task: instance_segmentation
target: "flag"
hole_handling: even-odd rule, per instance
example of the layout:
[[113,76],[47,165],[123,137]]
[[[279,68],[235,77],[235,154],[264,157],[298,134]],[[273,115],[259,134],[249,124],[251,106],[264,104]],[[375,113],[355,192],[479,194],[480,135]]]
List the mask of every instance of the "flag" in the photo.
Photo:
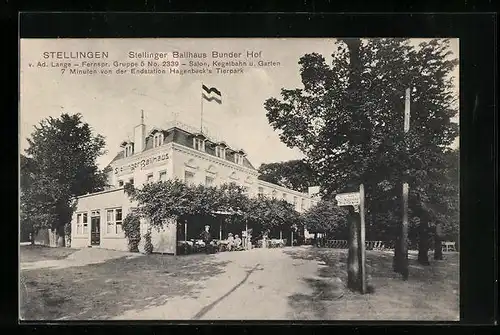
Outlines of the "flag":
[[208,101],[215,101],[219,104],[223,103],[222,102],[221,97],[221,93],[217,88],[213,87],[209,88],[203,84],[202,85],[202,90],[203,88],[202,94],[203,98]]

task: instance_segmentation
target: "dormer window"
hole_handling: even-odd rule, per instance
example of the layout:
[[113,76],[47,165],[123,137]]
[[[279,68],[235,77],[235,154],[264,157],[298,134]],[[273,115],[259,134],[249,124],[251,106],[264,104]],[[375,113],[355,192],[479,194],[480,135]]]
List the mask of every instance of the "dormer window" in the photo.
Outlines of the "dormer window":
[[127,143],[129,144],[125,145],[124,151],[125,155],[125,157],[129,157],[133,155],[133,144],[131,143]]
[[226,157],[226,151],[225,147],[220,146],[216,146],[215,151],[216,156],[220,158],[225,159]]
[[195,150],[204,151],[205,151],[205,143],[204,139],[198,137],[194,137],[196,138],[193,138],[193,147]]
[[159,147],[159,146],[163,145],[163,142],[164,138],[163,133],[159,132],[153,135],[153,148]]
[[235,159],[235,163],[242,165],[243,163],[243,155],[240,153],[235,153],[234,157]]

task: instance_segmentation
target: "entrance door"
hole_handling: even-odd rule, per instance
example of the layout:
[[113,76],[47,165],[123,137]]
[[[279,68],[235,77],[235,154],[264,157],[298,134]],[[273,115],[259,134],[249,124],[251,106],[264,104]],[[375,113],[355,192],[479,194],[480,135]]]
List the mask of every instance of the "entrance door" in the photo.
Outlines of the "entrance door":
[[92,246],[96,246],[100,245],[100,215],[99,211],[93,211],[91,217],[91,244]]

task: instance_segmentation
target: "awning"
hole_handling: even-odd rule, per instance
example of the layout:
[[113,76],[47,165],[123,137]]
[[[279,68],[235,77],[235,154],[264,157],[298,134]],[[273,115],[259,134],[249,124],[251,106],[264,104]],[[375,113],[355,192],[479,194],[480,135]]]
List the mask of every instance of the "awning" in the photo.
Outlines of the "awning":
[[214,214],[219,215],[241,215],[241,212],[239,211],[213,211],[210,213]]

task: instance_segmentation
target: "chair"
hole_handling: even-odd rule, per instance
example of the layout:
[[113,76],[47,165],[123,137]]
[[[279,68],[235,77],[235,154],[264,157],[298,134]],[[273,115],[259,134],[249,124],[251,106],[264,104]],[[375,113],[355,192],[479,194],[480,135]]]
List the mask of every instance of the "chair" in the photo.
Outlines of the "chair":
[[442,242],[442,247],[444,252],[456,251],[456,246],[455,242],[451,242],[447,241],[446,242]]

